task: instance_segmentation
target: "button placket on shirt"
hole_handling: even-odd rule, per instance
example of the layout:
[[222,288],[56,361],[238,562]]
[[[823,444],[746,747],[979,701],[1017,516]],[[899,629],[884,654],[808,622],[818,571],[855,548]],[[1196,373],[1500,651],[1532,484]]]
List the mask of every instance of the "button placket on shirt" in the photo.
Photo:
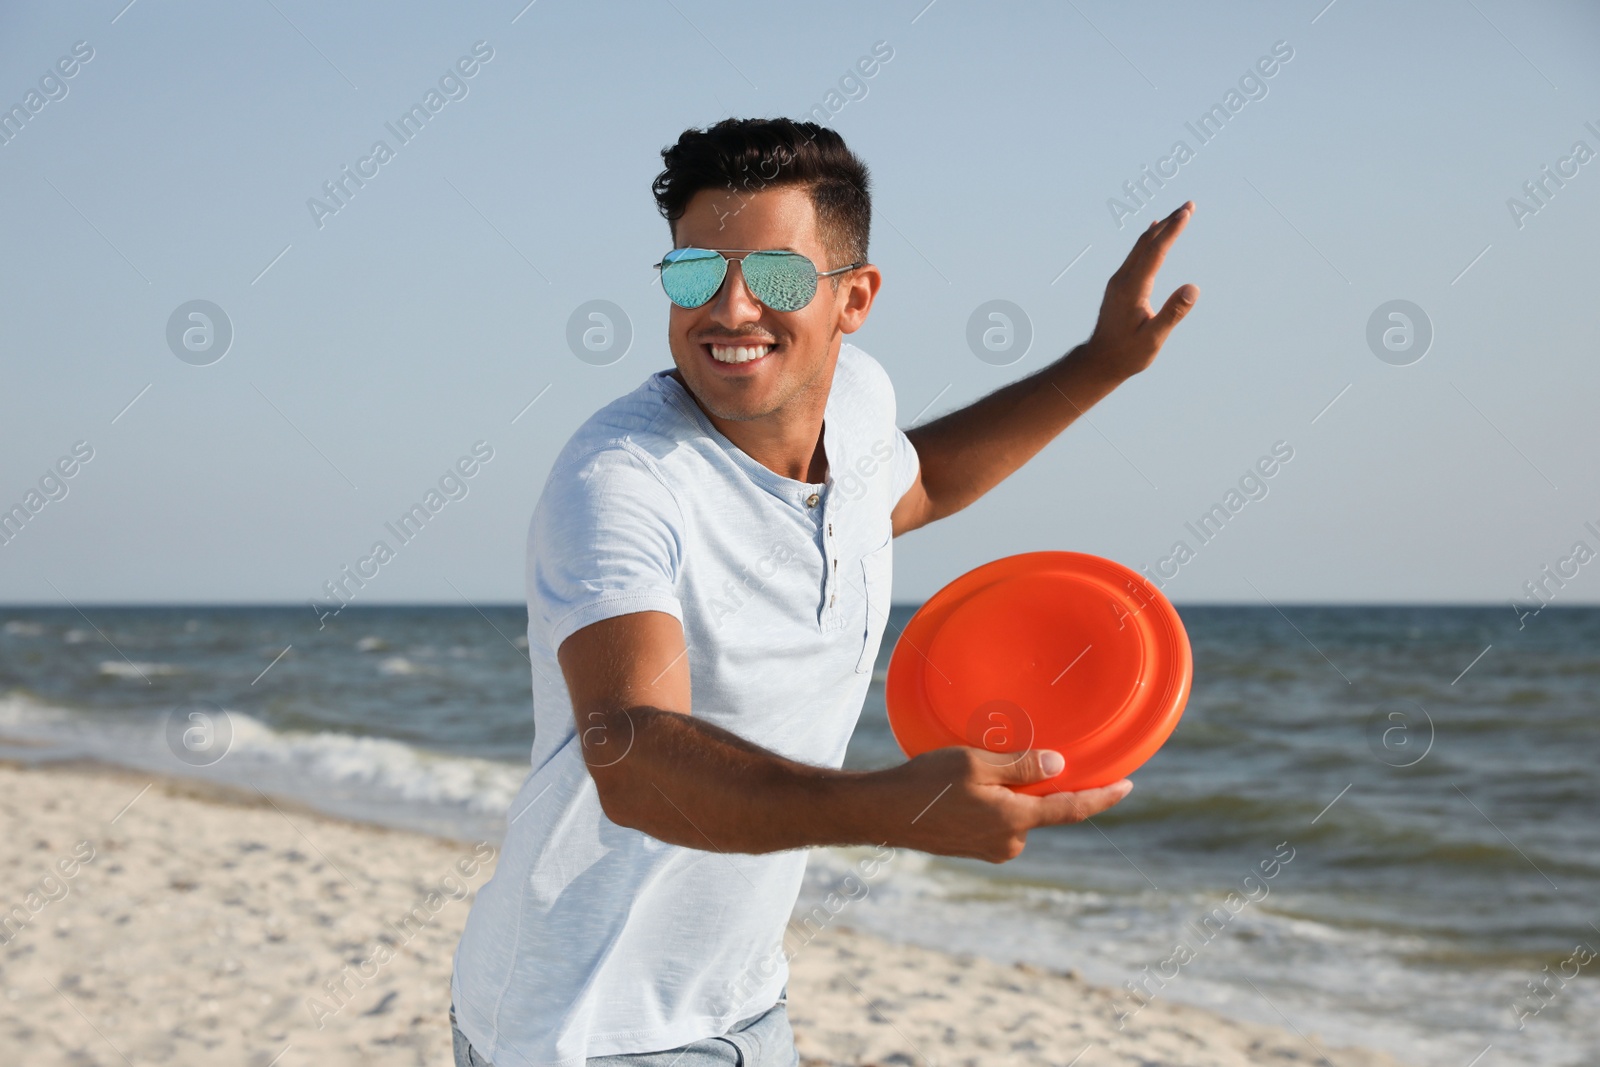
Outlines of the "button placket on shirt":
[[837,599],[838,565],[838,548],[833,536],[831,516],[824,514],[824,520],[826,525],[825,540],[826,555],[832,564],[828,566],[829,586],[829,604],[830,612],[837,613],[836,603]]
[[[824,632],[838,628],[841,623],[838,601],[838,561],[839,553],[833,530],[836,507],[837,493],[826,490],[833,485],[832,470],[824,479],[824,492],[810,494],[804,502],[811,508],[820,504],[821,510],[815,517],[823,537],[823,560],[824,582],[820,629]],[[824,421],[824,444],[831,466],[833,457],[841,453],[835,429]]]
[[822,506],[815,520],[822,532],[822,605],[821,630],[833,630],[838,624],[838,544],[834,536],[834,493],[812,493],[801,502],[809,509]]
[[827,611],[830,629],[837,627],[841,622],[838,595],[840,576],[839,565],[840,549],[834,530],[836,516],[835,493],[826,494],[821,520],[823,527],[825,555],[824,564],[827,580]]

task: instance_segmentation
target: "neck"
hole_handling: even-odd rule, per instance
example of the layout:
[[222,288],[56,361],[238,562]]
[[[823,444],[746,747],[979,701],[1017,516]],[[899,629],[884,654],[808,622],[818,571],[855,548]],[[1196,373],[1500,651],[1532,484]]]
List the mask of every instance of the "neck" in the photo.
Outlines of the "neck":
[[742,451],[764,467],[783,477],[814,484],[825,482],[828,470],[828,459],[824,445],[824,413],[830,383],[822,383],[821,391],[811,391],[797,396],[781,409],[755,419],[739,420],[723,418],[705,408],[678,370],[669,373],[680,383],[711,424]]

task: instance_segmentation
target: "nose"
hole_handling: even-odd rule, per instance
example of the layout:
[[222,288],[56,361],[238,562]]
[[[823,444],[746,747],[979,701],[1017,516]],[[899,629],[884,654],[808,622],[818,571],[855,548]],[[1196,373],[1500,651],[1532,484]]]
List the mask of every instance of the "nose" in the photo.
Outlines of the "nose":
[[764,308],[749,291],[743,280],[741,260],[729,260],[728,270],[723,282],[711,304],[711,319],[719,325],[731,328],[759,320]]

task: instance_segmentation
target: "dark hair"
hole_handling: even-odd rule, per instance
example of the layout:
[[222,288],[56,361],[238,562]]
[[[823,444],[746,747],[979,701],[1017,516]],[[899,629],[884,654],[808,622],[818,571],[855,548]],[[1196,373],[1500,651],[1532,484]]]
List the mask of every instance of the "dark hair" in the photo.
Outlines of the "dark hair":
[[[726,119],[702,130],[692,128],[683,132],[676,144],[661,150],[665,167],[652,184],[659,212],[667,219],[676,239],[676,225],[695,194],[709,187],[751,194],[766,188],[797,185],[807,186],[825,249],[839,261],[821,266],[821,270],[867,260],[871,217],[869,173],[863,161],[853,154],[836,131],[810,122],[795,122],[789,119]],[[843,275],[832,278],[836,286]]]

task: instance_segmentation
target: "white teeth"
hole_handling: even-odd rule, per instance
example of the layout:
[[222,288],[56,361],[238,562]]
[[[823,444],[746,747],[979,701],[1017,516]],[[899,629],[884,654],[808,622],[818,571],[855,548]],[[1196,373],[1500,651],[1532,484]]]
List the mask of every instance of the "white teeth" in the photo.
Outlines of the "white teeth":
[[711,353],[718,361],[726,363],[741,363],[748,362],[766,355],[774,347],[770,345],[750,346],[729,346],[712,344],[710,348]]

